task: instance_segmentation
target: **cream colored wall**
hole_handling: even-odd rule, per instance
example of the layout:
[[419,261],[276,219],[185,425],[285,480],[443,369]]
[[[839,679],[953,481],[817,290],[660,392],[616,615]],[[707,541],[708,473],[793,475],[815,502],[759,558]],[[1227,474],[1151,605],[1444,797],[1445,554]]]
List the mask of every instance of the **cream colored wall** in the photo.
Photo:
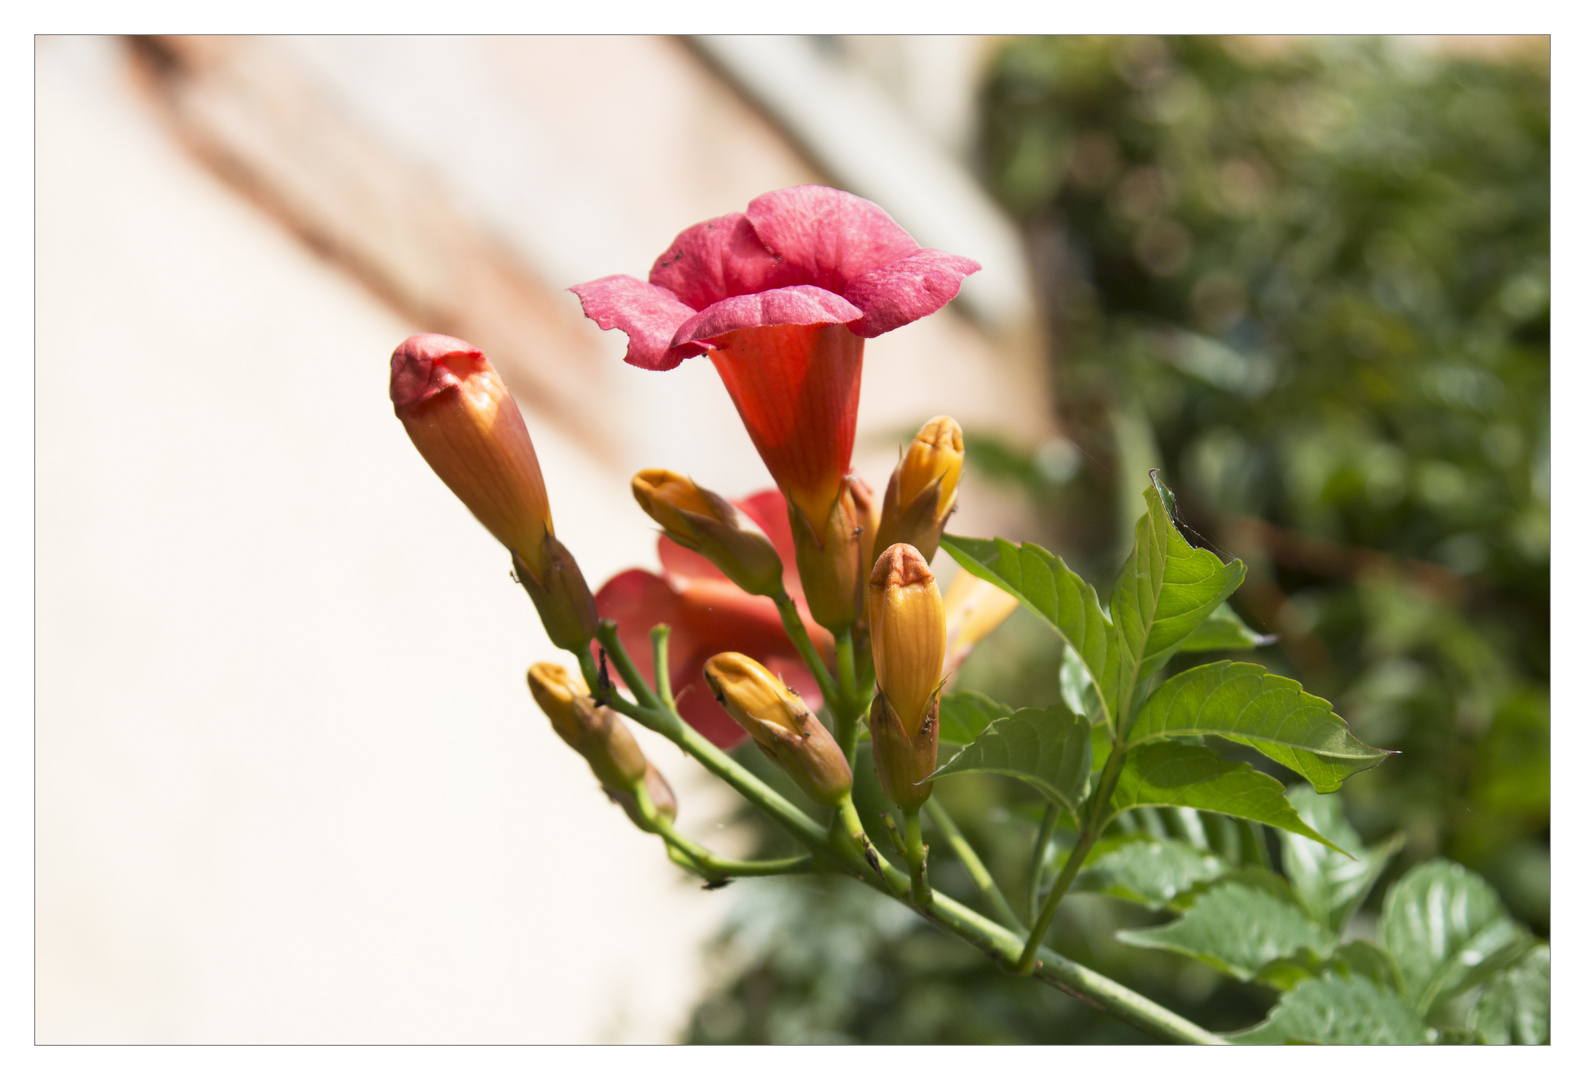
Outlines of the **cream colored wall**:
[[[186,153],[132,78],[125,47],[104,39],[41,39],[37,51],[37,1039],[42,1042],[507,1042],[666,1041],[679,1034],[702,980],[701,946],[730,907],[735,891],[701,893],[601,795],[580,760],[556,740],[522,685],[527,663],[554,655],[497,547],[422,464],[389,411],[385,358],[417,326]],[[698,218],[739,208],[758,191],[812,179],[807,166],[674,42],[637,39],[448,43],[452,63],[480,63],[480,77],[430,114],[365,121],[499,234],[577,315],[562,276],[644,271],[669,236]],[[631,565],[653,565],[653,529],[627,496],[626,476],[646,464],[683,469],[735,496],[767,482],[710,366],[697,360],[664,377],[621,365],[622,337],[579,325],[601,388],[599,438],[520,393],[551,490],[558,529],[594,584]],[[1039,430],[1040,404],[997,388],[997,347],[949,311],[874,342],[869,353],[858,465],[880,487],[894,459],[891,433],[942,410],[1014,430]],[[498,213],[511,202],[446,172],[471,152],[547,215],[569,184],[590,202],[610,242],[593,257],[555,229],[535,240]],[[340,70],[350,116],[423,42],[335,40],[281,44],[308,71]],[[691,763],[640,733],[679,791],[683,826],[733,848],[718,826],[734,802]],[[565,174],[544,181],[543,159],[490,151],[491,124],[464,126],[455,152],[426,160],[416,147],[486,99],[510,131],[533,129]],[[733,132],[745,157],[702,194],[698,148]],[[627,71],[622,93],[656,96],[671,109],[577,97],[602,72]],[[654,159],[655,183],[620,170],[623,115]],[[704,102],[692,143],[650,129],[681,102]],[[1001,504],[966,493],[965,532],[994,527]]]

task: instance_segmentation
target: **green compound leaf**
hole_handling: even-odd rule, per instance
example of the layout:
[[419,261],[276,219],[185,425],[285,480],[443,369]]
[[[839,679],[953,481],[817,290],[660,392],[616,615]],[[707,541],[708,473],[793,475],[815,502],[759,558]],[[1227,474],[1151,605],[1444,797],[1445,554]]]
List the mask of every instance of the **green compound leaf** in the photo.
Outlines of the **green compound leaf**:
[[1303,776],[1320,792],[1334,792],[1350,774],[1379,764],[1388,755],[1357,740],[1327,701],[1304,692],[1298,682],[1268,673],[1256,664],[1222,661],[1190,669],[1166,681],[1146,702],[1129,731],[1129,745],[1172,736],[1215,735],[1247,745]]
[[1474,1028],[1489,1045],[1540,1045],[1550,1042],[1550,963],[1548,945],[1540,945],[1530,951],[1519,964],[1496,977],[1482,993],[1474,1013]]
[[[1101,608],[1095,590],[1058,557],[1031,543],[1018,545],[1002,539],[988,540],[944,535],[940,544],[966,571],[1003,589],[1055,629],[1083,664],[1094,683],[1101,688],[1116,686],[1119,660],[1114,644],[1110,619]],[[1110,721],[1110,716],[1103,714],[1092,721]]]
[[1230,1041],[1243,1044],[1273,1044],[1294,1043],[1344,1045],[1382,1045],[1425,1044],[1430,1038],[1429,1029],[1408,1003],[1397,994],[1364,976],[1326,973],[1317,978],[1305,980],[1283,996],[1262,1025],[1228,1036]]
[[1013,709],[975,691],[966,691],[941,695],[939,712],[939,741],[963,744],[972,743],[994,721],[1012,715]]
[[1203,624],[1186,638],[1178,647],[1179,652],[1229,651],[1251,649],[1273,644],[1278,640],[1277,635],[1259,634],[1244,623],[1227,603],[1223,603]]
[[1215,885],[1201,896],[1180,920],[1165,926],[1146,930],[1118,931],[1117,940],[1142,947],[1164,949],[1188,955],[1244,982],[1255,980],[1269,964],[1305,950],[1313,959],[1331,950],[1331,936],[1294,906],[1285,903],[1265,891],[1238,884]]
[[1387,891],[1381,927],[1381,940],[1402,971],[1409,1000],[1422,1015],[1428,1014],[1437,1004],[1478,983],[1517,960],[1534,942],[1528,933],[1508,915],[1495,890],[1479,876],[1452,861],[1436,859],[1414,868]]
[[1108,817],[1135,806],[1185,806],[1251,820],[1303,835],[1333,848],[1331,843],[1305,823],[1288,802],[1281,783],[1243,763],[1228,763],[1209,749],[1167,741],[1148,743],[1131,752],[1121,771]]
[[1091,775],[1091,726],[1059,705],[1044,709],[1021,709],[1009,717],[992,722],[977,739],[932,775],[937,777],[970,772],[996,772],[1023,780],[1076,816],[1089,787]]
[[1326,969],[1345,975],[1354,975],[1369,979],[1379,985],[1400,995],[1403,993],[1403,977],[1392,957],[1374,942],[1366,939],[1358,939],[1337,947],[1326,961]]
[[1110,607],[1119,660],[1116,685],[1099,682],[1112,714],[1126,724],[1136,699],[1141,698],[1150,678],[1242,583],[1245,571],[1242,562],[1223,564],[1212,552],[1192,547],[1175,528],[1168,508],[1173,497],[1152,471],[1152,486],[1143,492],[1147,510],[1135,526],[1135,547],[1114,585]]
[[[1310,840],[1286,833],[1281,834],[1283,868],[1299,900],[1314,920],[1340,933],[1404,842],[1401,833],[1367,850],[1359,859],[1351,859]],[[1300,783],[1287,789],[1288,799],[1303,819],[1335,844],[1350,851],[1360,851],[1364,844],[1344,816],[1341,798],[1320,795]]]
[[1103,893],[1157,910],[1173,908],[1198,884],[1218,878],[1228,869],[1227,864],[1216,856],[1180,840],[1136,836],[1094,859],[1078,876],[1073,886],[1075,890]]

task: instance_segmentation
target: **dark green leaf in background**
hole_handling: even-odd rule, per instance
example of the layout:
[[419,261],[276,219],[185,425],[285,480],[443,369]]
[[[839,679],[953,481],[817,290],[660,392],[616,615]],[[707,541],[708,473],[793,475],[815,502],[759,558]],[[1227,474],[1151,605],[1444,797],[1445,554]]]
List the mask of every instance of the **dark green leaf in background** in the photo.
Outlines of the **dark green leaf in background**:
[[1117,684],[1119,659],[1114,646],[1110,619],[1101,608],[1094,588],[1077,575],[1058,557],[1031,543],[1019,545],[1001,539],[989,540],[946,535],[940,544],[966,571],[1003,589],[1048,623],[1076,653],[1099,688],[1113,687]]
[[1327,974],[1300,983],[1277,1003],[1265,1022],[1250,1030],[1229,1036],[1231,1041],[1246,1044],[1308,1043],[1313,1044],[1375,1045],[1425,1044],[1430,1036],[1427,1027],[1403,998],[1364,976]]
[[1496,977],[1482,993],[1474,1014],[1474,1027],[1488,1044],[1499,1045],[1517,1044],[1538,1045],[1550,1042],[1550,975],[1549,946],[1541,945],[1531,950],[1519,964]]
[[1259,822],[1292,831],[1333,846],[1299,817],[1287,800],[1281,783],[1243,763],[1227,763],[1209,749],[1165,741],[1148,743],[1131,752],[1121,772],[1111,805],[1111,816],[1135,806],[1186,806]]
[[1263,891],[1235,883],[1213,886],[1176,922],[1152,929],[1118,931],[1117,939],[1141,947],[1166,949],[1190,956],[1246,982],[1255,979],[1267,965],[1305,949],[1322,956],[1331,949],[1330,934],[1309,920],[1303,912]]
[[1076,879],[1074,889],[1100,892],[1155,909],[1169,908],[1197,884],[1220,877],[1227,870],[1227,864],[1215,855],[1179,840],[1138,837],[1119,845],[1094,859]]
[[1404,841],[1400,833],[1367,850],[1343,814],[1342,798],[1317,794],[1306,785],[1300,784],[1288,788],[1288,798],[1301,817],[1327,838],[1348,851],[1361,853],[1357,859],[1346,858],[1330,848],[1286,832],[1281,835],[1283,869],[1300,901],[1314,920],[1340,933]]
[[972,743],[993,721],[1010,716],[1014,710],[976,691],[946,693],[940,698],[939,719],[939,741],[963,744]]
[[1511,919],[1493,888],[1479,876],[1449,860],[1437,859],[1417,866],[1391,887],[1385,900],[1381,938],[1403,973],[1408,996],[1422,1014],[1428,1013],[1434,1006],[1518,959],[1531,942],[1530,934]]
[[1147,701],[1129,731],[1130,745],[1168,736],[1217,735],[1249,746],[1301,774],[1321,792],[1334,792],[1348,775],[1380,763],[1388,755],[1357,740],[1324,699],[1305,693],[1298,682],[1268,673],[1257,664],[1223,661],[1193,668],[1166,681]]
[[1192,547],[1175,528],[1164,501],[1163,489],[1152,473],[1152,486],[1143,492],[1147,510],[1135,526],[1135,548],[1120,573],[1111,597],[1112,624],[1118,643],[1119,662],[1116,688],[1102,684],[1103,693],[1120,723],[1126,724],[1136,701],[1142,697],[1149,680],[1189,636],[1215,612],[1244,579],[1243,563],[1224,564],[1212,552]]
[[937,777],[969,772],[993,772],[1012,776],[1028,783],[1076,816],[1089,787],[1091,775],[1091,726],[1059,705],[1043,709],[1024,709],[991,724],[967,747],[933,775]]
[[1228,604],[1224,603],[1197,629],[1178,646],[1178,652],[1228,651],[1251,649],[1273,644],[1278,640],[1277,636],[1258,633],[1249,627],[1236,615]]

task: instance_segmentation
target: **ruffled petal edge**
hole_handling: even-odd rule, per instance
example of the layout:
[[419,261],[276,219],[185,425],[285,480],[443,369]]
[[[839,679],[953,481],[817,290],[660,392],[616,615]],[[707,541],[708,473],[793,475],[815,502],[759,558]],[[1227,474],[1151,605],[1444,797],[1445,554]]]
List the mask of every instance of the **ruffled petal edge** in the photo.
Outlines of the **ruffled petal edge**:
[[862,318],[848,324],[848,328],[859,337],[872,338],[906,325],[938,310],[957,295],[965,278],[982,268],[976,261],[934,249],[920,249],[910,255],[869,271],[850,282],[844,293],[845,298],[863,311]]
[[688,356],[702,354],[703,347],[672,348],[671,342],[679,327],[695,316],[695,310],[681,301],[667,288],[639,280],[628,275],[613,275],[569,287],[578,296],[585,314],[604,330],[618,329],[627,334],[630,343],[624,361],[642,369],[660,371],[672,369]]
[[722,300],[691,317],[677,328],[670,345],[676,350],[738,330],[759,326],[845,324],[863,318],[864,312],[846,299],[825,289],[810,285],[796,285]]

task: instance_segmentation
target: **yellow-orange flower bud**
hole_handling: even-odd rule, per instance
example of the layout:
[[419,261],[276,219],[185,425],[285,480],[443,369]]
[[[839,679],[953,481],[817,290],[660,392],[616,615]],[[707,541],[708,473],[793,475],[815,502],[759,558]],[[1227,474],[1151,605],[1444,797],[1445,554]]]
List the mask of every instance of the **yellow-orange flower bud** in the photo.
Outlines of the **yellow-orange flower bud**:
[[883,791],[887,798],[903,810],[916,810],[930,797],[934,782],[926,779],[935,771],[937,762],[939,725],[938,720],[939,697],[932,696],[918,730],[910,735],[884,691],[878,691],[873,700],[868,717],[874,765]]
[[678,474],[661,468],[641,471],[632,478],[632,492],[639,505],[678,544],[705,557],[741,588],[752,595],[777,596],[783,589],[783,567],[776,550],[763,531],[725,499]]
[[778,763],[812,800],[824,806],[838,806],[851,791],[852,775],[847,760],[828,731],[795,694],[761,664],[742,653],[719,653],[705,663],[704,674],[713,694],[734,720],[752,737],[761,750]]
[[945,615],[941,595],[926,561],[916,549],[901,542],[886,549],[877,560],[868,585],[868,620],[877,685],[889,701],[910,741],[917,736],[942,682],[945,653]]
[[795,504],[789,503],[789,515],[799,576],[810,612],[815,621],[835,633],[848,629],[857,618],[863,604],[862,593],[865,569],[863,563],[868,546],[865,541],[870,526],[869,491],[856,477],[846,477],[843,481],[828,518],[818,529]]
[[895,543],[907,543],[919,550],[927,561],[935,555],[946,521],[955,507],[957,489],[964,462],[963,436],[960,426],[950,416],[938,416],[924,424],[910,444],[890,480],[883,504],[877,544],[881,551]]
[[621,718],[610,709],[593,703],[582,680],[554,663],[537,663],[528,670],[528,683],[532,694],[562,740],[585,758],[607,795],[620,805],[637,826],[653,831],[643,816],[633,790],[642,781],[657,811],[671,821],[676,817],[676,798],[661,773],[649,762]]

